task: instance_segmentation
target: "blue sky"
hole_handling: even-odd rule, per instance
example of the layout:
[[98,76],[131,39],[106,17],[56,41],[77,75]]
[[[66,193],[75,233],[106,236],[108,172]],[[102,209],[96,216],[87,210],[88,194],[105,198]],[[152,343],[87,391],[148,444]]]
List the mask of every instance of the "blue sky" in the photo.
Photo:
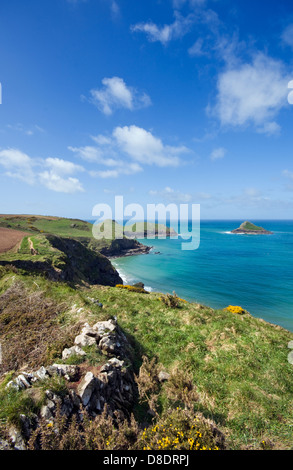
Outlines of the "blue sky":
[[293,219],[293,169],[292,154],[293,106],[288,103],[289,82],[293,80],[293,8],[290,1],[258,0],[249,2],[242,0],[34,0],[2,0],[0,6],[0,81],[2,85],[2,103],[0,107],[0,169],[1,213],[25,213],[90,218],[93,206],[101,202],[113,205],[115,195],[123,195],[126,203],[190,203],[201,204],[202,219],[265,219],[274,218]]

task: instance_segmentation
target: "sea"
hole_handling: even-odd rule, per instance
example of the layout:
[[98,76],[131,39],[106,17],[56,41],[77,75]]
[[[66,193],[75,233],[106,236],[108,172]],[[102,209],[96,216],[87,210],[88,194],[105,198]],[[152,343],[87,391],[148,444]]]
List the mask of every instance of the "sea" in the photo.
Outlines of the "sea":
[[[141,281],[149,291],[168,293],[176,293],[179,297],[218,309],[224,308],[230,305],[240,306],[248,311],[253,316],[282,327],[293,332],[293,221],[252,220],[253,223],[273,232],[273,235],[247,235],[231,234],[232,230],[239,227],[243,221],[216,221],[200,221],[200,243],[196,250],[182,250],[182,238],[169,239],[139,240],[143,244],[153,247],[149,254],[120,258],[112,261],[125,283],[130,284]],[[187,228],[179,230],[181,234],[187,233]]]

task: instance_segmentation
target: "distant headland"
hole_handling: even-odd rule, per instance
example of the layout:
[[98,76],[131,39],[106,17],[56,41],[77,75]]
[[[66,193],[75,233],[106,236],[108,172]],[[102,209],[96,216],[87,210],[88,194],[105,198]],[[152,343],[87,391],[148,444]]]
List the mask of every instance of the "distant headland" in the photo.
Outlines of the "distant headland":
[[240,227],[230,232],[233,234],[257,234],[257,235],[261,234],[270,235],[274,233],[267,230],[262,227],[257,226],[252,223],[248,221],[244,221],[240,226]]

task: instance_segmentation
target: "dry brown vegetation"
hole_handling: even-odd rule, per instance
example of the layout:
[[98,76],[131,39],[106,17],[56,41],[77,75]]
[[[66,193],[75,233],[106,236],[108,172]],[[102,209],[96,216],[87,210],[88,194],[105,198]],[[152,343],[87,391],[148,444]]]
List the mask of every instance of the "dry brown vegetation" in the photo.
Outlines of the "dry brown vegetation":
[[1,228],[0,226],[0,253],[4,253],[12,249],[17,245],[20,243],[23,238],[28,233],[6,228]]
[[2,363],[0,366],[0,374],[9,371],[24,368],[36,368],[53,360],[56,355],[61,352],[63,348],[72,344],[73,340],[77,333],[79,325],[69,330],[69,327],[65,328],[58,323],[58,315],[67,307],[63,304],[58,304],[51,300],[45,297],[41,291],[33,292],[29,292],[20,281],[10,287],[5,293],[0,296],[0,337],[2,349]]

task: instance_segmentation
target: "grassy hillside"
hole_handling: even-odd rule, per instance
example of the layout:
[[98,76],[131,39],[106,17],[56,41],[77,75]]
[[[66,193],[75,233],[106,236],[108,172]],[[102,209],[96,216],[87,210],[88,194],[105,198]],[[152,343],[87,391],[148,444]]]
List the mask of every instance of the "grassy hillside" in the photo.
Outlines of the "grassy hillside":
[[75,283],[84,283],[114,285],[122,281],[117,272],[108,259],[97,251],[89,248],[76,239],[61,237],[50,234],[33,234],[22,239],[19,249],[0,254],[0,266],[12,266],[27,274],[42,274],[52,280],[65,281]]
[[77,237],[93,237],[91,232],[92,226],[90,223],[76,219],[72,219],[40,216],[18,215],[0,215],[0,227],[11,228],[13,229],[36,233],[38,232],[43,233],[49,233],[61,236],[74,238]]
[[[0,336],[3,352],[2,373],[24,368],[32,368],[58,360],[64,347],[69,347],[81,324],[87,320],[90,324],[116,316],[135,350],[135,371],[140,369],[143,355],[155,360],[148,369],[151,384],[152,375],[161,369],[170,374],[169,380],[160,385],[149,389],[160,416],[170,408],[175,410],[185,402],[191,402],[194,410],[213,420],[226,437],[228,449],[259,449],[264,448],[291,449],[293,441],[293,424],[292,420],[293,392],[292,367],[288,361],[288,342],[293,339],[293,334],[281,328],[252,317],[247,312],[240,315],[224,310],[215,310],[193,303],[188,303],[175,297],[168,297],[155,293],[141,294],[131,290],[114,287],[99,286],[76,289],[65,283],[51,282],[40,276],[23,276],[6,268],[0,268]],[[5,408],[14,417],[20,410],[18,397],[17,406],[3,402],[5,394],[0,391],[0,409],[5,422]],[[136,421],[145,423],[147,418],[145,404],[137,402],[135,411]],[[98,299],[103,305],[103,309],[90,302],[89,298]],[[93,361],[100,361],[96,356]]]

